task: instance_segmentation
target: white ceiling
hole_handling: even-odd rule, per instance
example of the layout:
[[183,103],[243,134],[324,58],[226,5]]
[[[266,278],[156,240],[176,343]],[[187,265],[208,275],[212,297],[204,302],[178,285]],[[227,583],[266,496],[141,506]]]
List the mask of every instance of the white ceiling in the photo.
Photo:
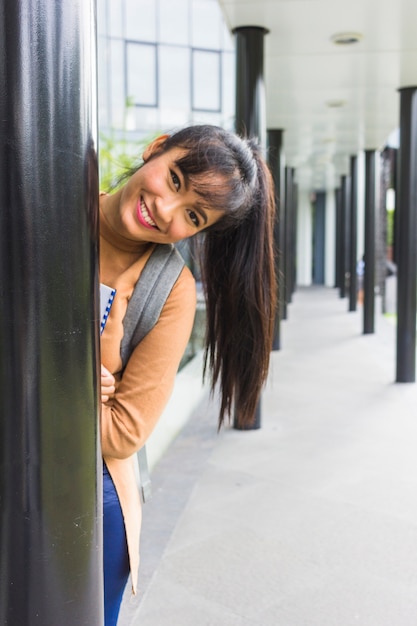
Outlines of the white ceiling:
[[[399,126],[399,87],[417,86],[417,0],[218,0],[229,28],[241,26],[262,26],[270,31],[265,37],[265,75],[267,127],[284,129],[284,151],[287,164],[297,168],[298,184],[311,189],[338,187],[341,174],[348,173],[349,157],[365,149],[381,149]],[[331,39],[334,34],[347,31],[359,33],[363,36],[359,42],[349,46],[337,45]],[[334,103],[343,103],[338,107],[328,105]]]

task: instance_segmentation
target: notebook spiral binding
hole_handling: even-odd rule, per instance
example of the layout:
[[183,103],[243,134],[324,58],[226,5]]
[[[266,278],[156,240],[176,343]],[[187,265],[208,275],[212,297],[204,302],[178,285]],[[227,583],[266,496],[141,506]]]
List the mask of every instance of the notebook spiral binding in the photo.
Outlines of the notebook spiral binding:
[[100,335],[102,334],[107,321],[108,316],[116,293],[116,290],[101,283],[100,286],[100,306],[101,314],[100,331]]

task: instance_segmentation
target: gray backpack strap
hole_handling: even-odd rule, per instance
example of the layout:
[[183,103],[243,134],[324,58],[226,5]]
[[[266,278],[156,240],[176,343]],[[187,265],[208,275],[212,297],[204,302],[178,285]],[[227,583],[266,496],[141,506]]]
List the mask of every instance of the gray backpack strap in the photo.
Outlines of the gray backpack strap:
[[[148,260],[136,284],[128,305],[126,314],[123,321],[124,333],[120,348],[123,367],[125,367],[129,357],[134,349],[153,327],[158,320],[163,307],[170,293],[184,266],[184,260],[172,244],[160,244],[155,249]],[[141,488],[143,503],[151,498],[151,483],[145,445],[137,453],[139,467]]]
[[123,321],[124,333],[120,348],[123,367],[124,368],[132,351],[153,327],[158,320],[163,307],[178,277],[184,266],[184,260],[172,244],[160,244],[155,249],[146,264],[136,284],[128,305],[126,314]]
[[152,487],[150,474],[148,462],[147,457],[146,445],[144,445],[137,453],[138,464],[139,468],[140,484],[140,490],[142,498],[143,503],[149,501],[152,495]]

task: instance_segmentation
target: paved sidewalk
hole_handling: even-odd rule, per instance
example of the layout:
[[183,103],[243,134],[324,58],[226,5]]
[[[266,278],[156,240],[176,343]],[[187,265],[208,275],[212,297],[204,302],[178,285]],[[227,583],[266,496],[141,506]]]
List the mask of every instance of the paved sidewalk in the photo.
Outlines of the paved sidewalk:
[[123,607],[122,626],[417,626],[417,384],[395,384],[395,327],[384,318],[378,319],[376,335],[362,335],[362,311],[347,313],[347,300],[339,299],[336,289],[314,288],[298,290],[289,309],[289,319],[282,323],[283,350],[272,354],[271,376],[262,399],[262,429],[244,432],[227,429],[216,435],[214,403],[203,402],[153,472],[155,496],[145,507],[142,544],[141,593]]

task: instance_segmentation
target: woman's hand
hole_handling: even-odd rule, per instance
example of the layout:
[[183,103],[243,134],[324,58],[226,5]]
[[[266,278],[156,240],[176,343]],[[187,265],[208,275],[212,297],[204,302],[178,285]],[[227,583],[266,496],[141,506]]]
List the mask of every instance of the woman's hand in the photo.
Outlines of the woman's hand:
[[102,403],[106,403],[109,399],[113,397],[115,392],[115,379],[113,375],[101,364],[101,399]]

